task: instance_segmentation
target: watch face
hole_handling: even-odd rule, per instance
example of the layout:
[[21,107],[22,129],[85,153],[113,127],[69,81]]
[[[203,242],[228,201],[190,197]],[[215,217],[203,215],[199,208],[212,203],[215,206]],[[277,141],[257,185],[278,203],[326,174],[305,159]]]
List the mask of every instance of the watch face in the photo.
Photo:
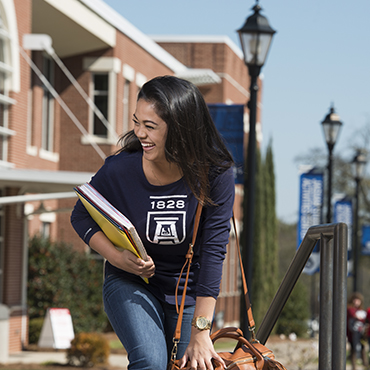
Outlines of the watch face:
[[205,329],[207,327],[208,321],[207,319],[203,317],[199,317],[197,320],[197,325],[199,328],[200,329]]

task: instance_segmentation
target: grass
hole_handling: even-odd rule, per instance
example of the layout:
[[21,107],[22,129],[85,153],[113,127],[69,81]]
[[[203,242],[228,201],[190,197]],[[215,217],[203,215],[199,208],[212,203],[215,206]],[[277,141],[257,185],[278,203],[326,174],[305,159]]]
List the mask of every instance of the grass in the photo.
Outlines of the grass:
[[119,349],[123,348],[123,346],[121,342],[119,341],[121,340],[115,339],[117,340],[113,340],[109,341],[110,348],[113,349]]
[[220,339],[215,342],[214,347],[217,352],[220,352],[233,351],[237,343],[237,341],[230,339]]

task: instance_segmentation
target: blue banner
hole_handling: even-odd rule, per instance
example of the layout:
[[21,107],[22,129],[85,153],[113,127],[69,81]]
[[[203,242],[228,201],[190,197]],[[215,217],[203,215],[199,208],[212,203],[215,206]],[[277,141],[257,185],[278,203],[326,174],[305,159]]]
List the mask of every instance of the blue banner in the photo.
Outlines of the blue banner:
[[339,199],[334,203],[333,217],[334,223],[342,222],[347,224],[348,230],[348,265],[347,269],[349,275],[352,274],[353,267],[352,258],[352,237],[353,217],[352,200],[348,197],[343,197]]
[[363,225],[362,228],[362,233],[361,246],[362,244],[361,253],[363,255],[370,255],[370,225]]
[[[307,231],[312,226],[322,224],[323,187],[323,172],[313,169],[308,172],[302,173],[300,177],[300,188],[299,213],[297,235],[297,247],[298,249]],[[316,245],[314,250],[308,260],[303,272],[311,275],[319,271],[320,259],[319,245]]]
[[212,118],[218,130],[225,141],[227,147],[233,157],[235,163],[234,172],[235,184],[243,184],[244,180],[244,120],[244,105],[209,104],[208,106]]
[[[351,253],[352,249],[352,234],[353,216],[352,201],[349,197],[345,197],[335,202],[334,207],[334,211],[333,213],[334,223],[344,222],[343,223],[347,224],[348,230],[348,252]],[[351,257],[350,255],[349,258]]]

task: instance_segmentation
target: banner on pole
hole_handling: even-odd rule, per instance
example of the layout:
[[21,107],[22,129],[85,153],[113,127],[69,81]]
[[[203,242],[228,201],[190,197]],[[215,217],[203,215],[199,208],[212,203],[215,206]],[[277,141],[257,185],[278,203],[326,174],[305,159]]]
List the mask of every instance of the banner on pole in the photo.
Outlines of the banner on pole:
[[[322,171],[312,167],[309,171],[305,172],[300,175],[300,187],[299,210],[298,226],[297,233],[297,247],[298,249],[306,233],[311,226],[322,224],[323,187],[323,175]],[[319,271],[320,260],[319,242],[315,247],[309,258],[303,271],[305,273],[311,275]]]
[[362,244],[361,253],[363,255],[370,255],[370,225],[363,225],[362,227],[362,231],[361,246]]
[[244,109],[244,105],[209,104],[208,107],[212,118],[218,130],[225,141],[226,146],[232,155],[235,163],[234,170],[235,184],[244,184]]
[[333,197],[337,199],[334,204],[334,208],[333,217],[334,223],[339,223],[341,222],[347,224],[348,232],[348,254],[347,258],[348,260],[347,267],[348,275],[352,274],[353,267],[352,258],[352,237],[353,217],[352,200],[348,196],[338,195]]

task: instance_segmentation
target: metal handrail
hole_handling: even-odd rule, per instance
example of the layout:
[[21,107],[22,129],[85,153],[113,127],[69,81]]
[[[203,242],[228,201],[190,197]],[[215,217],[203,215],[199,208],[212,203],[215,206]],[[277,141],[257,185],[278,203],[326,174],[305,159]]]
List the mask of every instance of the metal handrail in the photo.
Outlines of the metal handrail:
[[257,332],[257,337],[263,345],[267,340],[306,263],[318,240],[320,240],[320,316],[319,339],[319,370],[345,370],[346,366],[346,312],[347,290],[347,246],[348,242],[347,231],[347,225],[343,223],[320,225],[309,228],[289,267],[287,272]]

